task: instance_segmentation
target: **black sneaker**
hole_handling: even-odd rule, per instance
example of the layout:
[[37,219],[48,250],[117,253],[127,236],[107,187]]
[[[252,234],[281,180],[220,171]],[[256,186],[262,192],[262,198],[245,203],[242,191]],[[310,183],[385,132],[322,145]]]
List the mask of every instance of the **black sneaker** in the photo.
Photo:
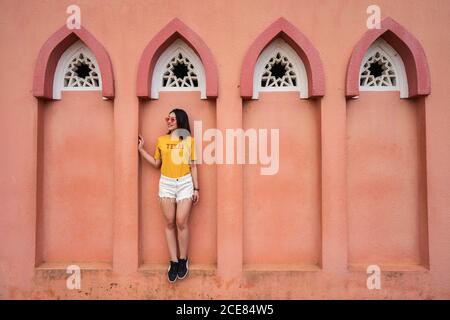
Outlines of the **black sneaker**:
[[178,259],[179,263],[178,270],[178,275],[177,275],[179,279],[183,279],[187,276],[188,272],[188,258],[184,259]]
[[179,262],[176,262],[170,261],[170,265],[168,269],[168,279],[171,283],[176,281],[177,277],[178,270],[179,264]]

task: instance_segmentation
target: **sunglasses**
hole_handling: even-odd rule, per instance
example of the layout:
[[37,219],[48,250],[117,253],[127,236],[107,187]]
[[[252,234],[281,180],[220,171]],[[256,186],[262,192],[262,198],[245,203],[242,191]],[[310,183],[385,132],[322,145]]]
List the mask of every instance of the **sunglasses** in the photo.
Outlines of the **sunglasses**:
[[165,121],[168,122],[176,122],[176,117],[171,117],[167,116],[166,118],[165,116]]

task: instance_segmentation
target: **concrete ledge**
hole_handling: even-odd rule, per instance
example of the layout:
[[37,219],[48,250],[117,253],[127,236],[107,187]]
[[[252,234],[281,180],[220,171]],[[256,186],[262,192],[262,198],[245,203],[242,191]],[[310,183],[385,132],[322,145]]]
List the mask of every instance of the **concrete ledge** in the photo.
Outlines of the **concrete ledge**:
[[317,265],[299,264],[249,264],[243,266],[243,272],[247,273],[258,272],[266,272],[270,273],[275,272],[314,272],[321,271],[321,267]]
[[40,271],[46,271],[61,270],[66,271],[67,267],[71,265],[77,265],[79,266],[81,270],[112,270],[112,263],[104,262],[45,262],[36,267],[35,266],[35,270]]
[[[402,264],[394,265],[388,265],[378,264],[379,268],[380,266],[381,272],[428,272],[430,271],[428,267],[421,265],[400,265]],[[367,267],[371,264],[350,264],[348,265],[348,269],[349,271],[360,272],[365,272],[367,271]]]
[[[217,265],[213,264],[189,264],[189,273],[193,275],[215,275],[217,270]],[[138,269],[139,272],[148,273],[156,273],[167,272],[168,268],[168,264],[142,264]]]

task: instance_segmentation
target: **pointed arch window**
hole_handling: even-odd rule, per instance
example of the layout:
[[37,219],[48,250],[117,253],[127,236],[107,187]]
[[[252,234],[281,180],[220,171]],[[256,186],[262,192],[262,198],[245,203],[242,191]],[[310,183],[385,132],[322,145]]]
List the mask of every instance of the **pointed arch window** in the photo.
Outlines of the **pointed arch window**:
[[308,83],[306,70],[303,62],[294,49],[289,46],[283,39],[279,38],[275,40],[263,50],[257,60],[254,73],[253,88],[253,99],[258,99],[259,92],[273,92],[300,91],[300,98],[308,98]]
[[365,55],[360,68],[359,86],[361,91],[400,91],[400,98],[408,98],[408,85],[404,63],[399,54],[384,40],[379,38],[370,46]]
[[195,52],[181,39],[177,39],[174,43],[167,48],[161,55],[156,63],[152,77],[151,86],[151,98],[158,99],[160,91],[201,91],[201,99],[206,99],[206,92],[205,71],[202,62]]
[[64,52],[59,60],[55,71],[53,85],[53,95],[54,99],[61,99],[61,91],[86,91],[94,90],[98,91],[102,90],[102,82],[100,70],[94,54],[91,51],[80,39],[73,44]]
[[198,77],[194,67],[190,60],[182,52],[178,52],[177,55],[172,58],[165,68],[167,68],[163,75],[162,80],[162,87],[198,87]]

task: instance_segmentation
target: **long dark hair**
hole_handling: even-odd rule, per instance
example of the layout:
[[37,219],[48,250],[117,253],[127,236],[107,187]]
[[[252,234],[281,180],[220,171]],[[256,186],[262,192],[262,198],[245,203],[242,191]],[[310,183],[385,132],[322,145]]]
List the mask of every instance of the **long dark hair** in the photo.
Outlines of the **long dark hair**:
[[[172,110],[168,113],[174,113],[176,118],[177,124],[177,129],[184,129],[188,131],[189,133],[189,135],[191,135],[191,131],[189,123],[189,119],[187,114],[184,110],[179,108],[176,108]],[[180,139],[183,139],[183,137],[181,134]],[[168,134],[172,133],[169,130]]]

